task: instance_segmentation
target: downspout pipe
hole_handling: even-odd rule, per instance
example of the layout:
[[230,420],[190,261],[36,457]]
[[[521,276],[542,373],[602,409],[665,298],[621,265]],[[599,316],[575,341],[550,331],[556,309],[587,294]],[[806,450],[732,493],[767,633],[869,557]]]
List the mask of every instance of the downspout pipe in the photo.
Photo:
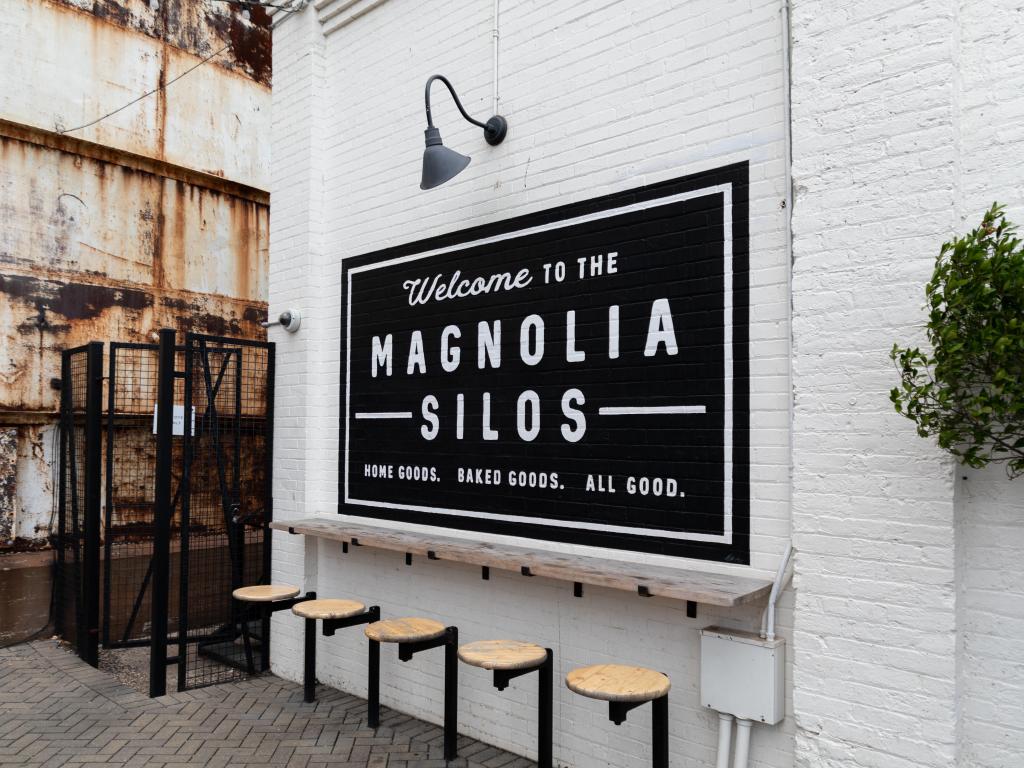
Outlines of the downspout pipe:
[[492,51],[492,110],[491,114],[499,115],[499,53],[500,29],[499,25],[500,15],[500,0],[494,0],[493,8]]
[[762,615],[762,623],[760,635],[762,639],[775,640],[775,624],[776,602],[788,579],[787,568],[791,558],[793,550],[792,542],[788,542],[772,586],[767,606]]
[[753,722],[748,719],[737,718],[736,723],[737,729],[733,768],[747,768],[749,761],[749,750],[752,726]]
[[716,768],[729,768],[729,760],[731,748],[732,734],[733,715],[727,713],[719,712],[719,726]]

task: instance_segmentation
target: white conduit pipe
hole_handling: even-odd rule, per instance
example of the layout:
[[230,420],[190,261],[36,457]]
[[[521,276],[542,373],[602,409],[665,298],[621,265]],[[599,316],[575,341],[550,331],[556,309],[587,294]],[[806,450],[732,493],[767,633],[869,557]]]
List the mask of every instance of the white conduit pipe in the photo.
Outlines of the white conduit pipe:
[[737,718],[736,723],[737,727],[735,751],[733,764],[733,768],[747,768],[749,760],[749,749],[751,733],[753,722],[747,719]]
[[731,745],[733,715],[719,712],[719,729],[716,768],[728,768]]
[[775,640],[775,609],[777,600],[788,579],[787,568],[793,552],[792,542],[788,542],[774,581],[767,606],[762,614],[762,622],[760,635],[762,639]]
[[499,74],[499,41],[500,37],[499,28],[499,4],[500,0],[494,0],[492,40],[493,51],[492,56],[493,79],[492,102],[492,115],[499,115],[499,92],[498,88]]

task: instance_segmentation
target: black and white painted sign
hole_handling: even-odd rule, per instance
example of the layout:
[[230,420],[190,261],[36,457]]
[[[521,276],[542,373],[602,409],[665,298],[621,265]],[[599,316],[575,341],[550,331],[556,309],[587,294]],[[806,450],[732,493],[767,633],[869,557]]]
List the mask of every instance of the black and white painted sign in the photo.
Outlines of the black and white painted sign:
[[548,539],[748,563],[749,500],[748,239],[747,167],[746,163],[346,260],[344,264],[340,512]]

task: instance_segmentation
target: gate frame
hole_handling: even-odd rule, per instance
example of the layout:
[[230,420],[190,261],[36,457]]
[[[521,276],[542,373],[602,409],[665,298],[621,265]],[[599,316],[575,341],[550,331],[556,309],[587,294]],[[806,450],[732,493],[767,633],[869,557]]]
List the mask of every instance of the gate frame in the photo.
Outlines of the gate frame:
[[[198,347],[205,351],[207,342],[238,348],[249,347],[265,349],[267,353],[264,425],[266,445],[266,464],[262,529],[262,568],[264,580],[270,577],[272,546],[270,523],[273,518],[272,474],[275,367],[275,345],[271,342],[192,333],[185,333],[185,371],[176,371],[176,331],[163,328],[159,334],[158,361],[156,482],[151,610],[150,677],[149,685],[150,697],[166,695],[167,666],[177,664],[177,689],[186,690],[188,644],[209,638],[190,638],[188,615],[189,524],[192,469],[192,383],[194,372],[192,351]],[[167,615],[170,585],[169,573],[171,524],[175,503],[171,493],[173,461],[173,416],[175,379],[184,379],[184,440],[182,458],[182,473],[176,498],[181,504],[179,586],[181,590],[178,621],[177,656],[168,657]],[[269,669],[270,622],[268,617],[262,625],[261,650],[265,659],[264,670]],[[237,386],[241,386],[243,355],[239,348]],[[231,545],[235,532],[227,518],[225,533]],[[240,452],[236,447],[236,476],[240,471]],[[236,416],[240,419],[242,407],[238,404]],[[241,527],[242,541],[244,551],[244,527]]]
[[[65,551],[68,545],[67,484],[69,477],[75,480],[72,492],[72,527],[76,527],[80,516],[74,512],[81,510],[81,541],[77,532],[72,535],[73,545],[81,550],[74,595],[76,651],[81,658],[92,666],[98,666],[100,630],[100,584],[99,573],[100,555],[102,443],[103,343],[94,341],[62,352],[61,364],[60,431],[58,537],[57,612],[55,627],[59,635],[64,633],[63,612],[67,595]],[[86,383],[83,424],[78,426],[72,398],[71,361],[74,355],[86,354]],[[77,486],[78,464],[77,457],[69,459],[75,450],[74,430],[84,428],[83,499],[78,498]]]
[[[177,637],[169,637],[170,552],[173,512],[179,501],[182,505],[182,568],[179,587],[188,590],[188,506],[191,487],[192,419],[186,418],[179,487],[173,495],[173,417],[176,380],[185,379],[186,404],[191,406],[191,357],[187,351],[210,343],[228,346],[237,357],[237,387],[241,387],[245,347],[266,350],[264,403],[265,475],[261,532],[261,581],[269,579],[272,552],[273,486],[273,430],[276,345],[272,342],[186,332],[186,345],[178,348],[174,329],[161,329],[158,344],[110,342],[109,377],[104,376],[104,342],[93,341],[61,352],[60,438],[59,470],[55,630],[63,637],[68,630],[64,608],[70,607],[75,621],[73,643],[79,656],[93,667],[98,666],[100,645],[111,648],[150,645],[150,697],[166,694],[167,666],[178,663],[178,690],[184,690],[188,645],[209,637],[188,637],[187,593],[181,607]],[[118,349],[153,349],[158,357],[153,551],[151,577],[150,639],[122,641],[110,639],[111,539],[109,533],[113,510],[112,475],[115,422],[115,378]],[[71,366],[84,353],[86,372],[84,403],[75,402]],[[261,633],[264,670],[269,668],[270,622],[265,618]],[[239,532],[244,552],[245,525],[228,521],[225,532],[231,543]],[[241,467],[240,437],[236,434],[233,484],[237,492]],[[176,352],[186,351],[186,371],[176,371]],[[74,581],[68,579],[68,550],[74,551]],[[84,430],[83,456],[78,456],[78,429]],[[236,393],[236,417],[241,420],[241,390]],[[168,656],[169,645],[179,646],[176,656]],[[236,567],[232,575],[233,584],[242,578]],[[107,508],[104,520],[103,497],[105,489]],[[108,388],[104,412],[104,380]],[[101,582],[101,562],[107,562]],[[140,599],[147,586],[143,581]]]
[[[171,509],[172,500],[170,495],[173,449],[173,409],[174,401],[176,333],[173,329],[161,329],[159,333],[158,364],[156,465],[154,507],[154,540],[152,561],[151,630],[149,696],[155,698],[166,694],[167,665],[173,661],[167,656],[168,640],[168,612]],[[179,656],[187,654],[187,635],[183,637],[179,631]]]

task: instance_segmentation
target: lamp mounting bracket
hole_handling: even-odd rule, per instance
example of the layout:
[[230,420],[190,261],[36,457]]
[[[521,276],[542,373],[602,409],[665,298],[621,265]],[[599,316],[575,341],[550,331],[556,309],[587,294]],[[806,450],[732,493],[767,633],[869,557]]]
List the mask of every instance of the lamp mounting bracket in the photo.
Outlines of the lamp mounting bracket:
[[428,129],[434,128],[432,117],[430,98],[431,85],[436,81],[442,82],[448,89],[458,110],[466,121],[483,129],[485,140],[492,146],[500,144],[504,139],[507,133],[507,121],[501,115],[495,115],[488,119],[486,123],[478,121],[470,116],[461,103],[450,81],[442,75],[436,74],[427,79],[425,90],[425,107]]

